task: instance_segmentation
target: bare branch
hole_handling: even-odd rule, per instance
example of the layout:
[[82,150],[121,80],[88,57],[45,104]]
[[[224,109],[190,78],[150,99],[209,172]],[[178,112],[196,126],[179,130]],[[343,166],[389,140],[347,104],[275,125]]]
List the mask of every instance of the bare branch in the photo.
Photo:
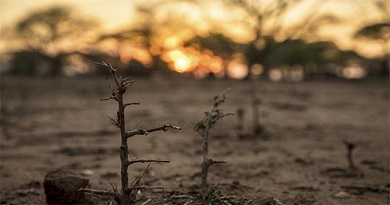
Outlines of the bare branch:
[[147,130],[143,129],[138,129],[140,130],[136,130],[128,131],[126,133],[126,138],[129,138],[135,135],[146,135],[148,134]]
[[107,97],[100,100],[103,101],[104,101],[112,99],[117,101],[117,98],[114,96],[109,96],[111,97]]
[[214,97],[214,107],[218,107],[221,104],[226,100],[226,93],[230,90],[232,89],[230,88],[228,88],[224,90],[220,93]]
[[139,187],[140,185],[140,181],[147,171],[151,164],[150,162],[146,168],[145,168],[144,172],[137,177],[136,178],[133,182],[132,182],[130,187]]
[[213,165],[218,164],[228,163],[225,161],[220,161],[209,159],[203,162],[203,166],[207,169]]
[[125,82],[131,79],[131,77],[126,77],[128,78],[123,79],[123,82]]
[[162,187],[155,187],[141,186],[133,186],[135,187],[130,187],[126,190],[134,190],[139,189],[137,190],[141,189],[145,189],[143,190],[148,189],[165,189]]
[[150,203],[152,199],[150,197],[149,199],[142,203],[141,205],[145,205],[149,203],[149,201]]
[[151,132],[157,131],[159,130],[163,130],[164,132],[168,131],[168,128],[176,129],[177,130],[181,130],[181,129],[180,127],[169,124],[169,125],[164,124],[163,126],[155,128],[149,129],[146,131],[150,133]]
[[77,191],[89,193],[100,195],[102,195],[111,196],[115,198],[120,198],[121,196],[118,192],[108,191],[100,190],[96,190],[90,189],[82,188]]
[[131,84],[131,85],[137,81],[134,80],[127,82],[126,81],[131,79],[126,78],[126,80],[123,80],[124,84],[126,85],[127,84]]
[[96,61],[92,62],[93,63],[97,65],[108,67],[108,64],[105,62],[104,61],[100,62],[94,62]]
[[121,84],[120,77],[119,75],[118,77],[117,71],[111,67],[112,74],[115,80],[115,82],[118,88]]
[[101,62],[105,63],[106,67],[110,68],[111,71],[115,72],[118,70],[116,68],[112,67],[112,65],[103,61]]
[[168,125],[164,124],[164,125],[159,127],[145,130],[145,129],[134,130],[132,131],[127,131],[126,134],[127,138],[129,138],[135,135],[148,135],[149,133],[161,130],[165,132],[168,131],[168,128],[176,129],[177,130],[181,130],[181,128],[177,126],[172,125]]
[[146,160],[134,159],[136,160],[131,160],[127,162],[127,164],[128,166],[132,164],[139,163],[148,163],[153,162],[166,163],[170,163],[170,161],[166,160]]
[[132,105],[140,105],[140,102],[133,102],[131,103],[125,103],[124,106],[125,107]]
[[117,192],[117,186],[116,185],[114,186],[110,181],[109,183],[111,186],[113,191],[116,192]]
[[136,81],[133,81],[129,82],[123,83],[123,88],[126,89],[131,86],[132,86],[132,84]]
[[112,123],[113,124],[118,127],[119,127],[119,122],[112,118],[108,116],[106,117],[109,118]]
[[110,69],[112,75],[113,74],[115,76],[116,76],[117,68],[112,67],[111,64],[107,63],[104,61],[100,62],[93,62],[94,64],[106,67]]
[[209,159],[208,161],[209,165],[210,166],[216,164],[228,163],[225,161],[221,161]]
[[106,79],[108,82],[108,86],[112,89],[113,93],[115,89],[113,87],[108,77],[106,75]]

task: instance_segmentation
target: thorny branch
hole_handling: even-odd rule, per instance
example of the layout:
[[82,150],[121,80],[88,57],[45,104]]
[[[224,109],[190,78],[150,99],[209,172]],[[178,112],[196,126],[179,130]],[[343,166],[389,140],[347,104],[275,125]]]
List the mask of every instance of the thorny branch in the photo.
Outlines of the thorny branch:
[[108,77],[106,75],[106,79],[108,83],[108,85],[111,89],[114,94],[115,92],[115,90],[111,84],[111,83]]
[[101,99],[101,101],[104,101],[112,99],[117,101],[117,98],[114,96],[111,96]]
[[125,103],[124,106],[125,107],[132,105],[140,105],[140,102],[133,102],[131,103]]
[[141,186],[133,186],[131,187],[130,187],[126,190],[143,190],[148,189],[146,190],[155,189],[164,189],[164,187],[155,187]]
[[171,161],[165,160],[144,160],[136,159],[134,160],[130,160],[127,162],[128,166],[132,164],[139,163],[146,163],[155,162],[164,163],[168,163]]
[[113,125],[115,125],[115,126],[119,127],[119,122],[112,118],[108,116],[106,117],[109,118]]
[[126,137],[129,138],[136,135],[148,135],[149,133],[161,130],[165,132],[168,131],[168,128],[176,129],[177,130],[181,130],[181,128],[173,125],[167,125],[165,124],[161,126],[156,128],[148,129],[141,129],[129,131],[126,132]]
[[112,191],[96,190],[84,188],[80,188],[82,189],[77,190],[83,192],[90,193],[98,195],[104,195],[111,196],[115,198],[120,198],[120,193]]
[[228,163],[226,161],[222,161],[209,159],[208,162],[208,163],[210,166],[216,164]]
[[205,114],[199,122],[195,125],[194,130],[199,134],[204,137],[206,134],[206,132],[208,136],[208,132],[216,123],[216,122],[227,116],[233,115],[235,114],[230,113],[224,114],[223,111],[218,109],[219,105],[220,105],[225,102],[226,98],[225,93],[231,89],[229,88],[223,91],[219,94],[214,97],[214,101],[212,109],[208,112],[205,112]]

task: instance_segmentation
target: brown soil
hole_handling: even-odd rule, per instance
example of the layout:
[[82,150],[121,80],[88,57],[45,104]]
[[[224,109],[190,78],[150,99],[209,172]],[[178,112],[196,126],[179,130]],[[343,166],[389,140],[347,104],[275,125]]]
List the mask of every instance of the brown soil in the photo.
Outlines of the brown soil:
[[[213,96],[228,87],[232,88],[227,95],[227,100],[223,107],[225,112],[235,112],[240,106],[245,109],[245,131],[237,134],[237,117],[231,116],[224,119],[212,130],[210,142],[210,157],[216,160],[224,160],[228,163],[210,167],[209,181],[216,191],[214,195],[216,199],[231,203],[235,200],[245,204],[277,204],[276,200],[284,204],[334,204],[388,204],[390,199],[389,134],[389,79],[370,79],[361,81],[321,80],[298,83],[286,83],[258,82],[258,95],[261,99],[260,109],[260,120],[267,134],[256,138],[250,135],[251,124],[250,89],[248,82],[231,80],[210,80],[198,81],[182,78],[154,78],[150,79],[138,79],[125,95],[128,102],[140,101],[142,105],[130,107],[126,116],[128,129],[149,128],[168,123],[183,127],[181,131],[170,131],[134,137],[129,140],[130,158],[171,160],[169,164],[152,164],[143,180],[146,185],[163,186],[165,190],[144,191],[140,193],[140,204],[150,199],[149,203],[182,204],[195,199],[200,181],[198,175],[202,158],[201,138],[191,128],[211,106]],[[70,78],[48,79],[12,78],[3,76],[1,80],[1,157],[0,174],[1,204],[45,204],[45,198],[42,183],[45,174],[52,169],[65,168],[86,175],[94,189],[111,189],[111,184],[120,186],[119,169],[119,133],[106,116],[115,116],[116,104],[112,101],[99,102],[99,99],[109,96],[110,91],[104,78]],[[353,151],[353,159],[357,170],[348,169],[347,150],[343,140],[357,145]],[[145,170],[146,164],[138,164],[130,167],[130,180]],[[106,204],[111,199],[103,198],[101,203]]]

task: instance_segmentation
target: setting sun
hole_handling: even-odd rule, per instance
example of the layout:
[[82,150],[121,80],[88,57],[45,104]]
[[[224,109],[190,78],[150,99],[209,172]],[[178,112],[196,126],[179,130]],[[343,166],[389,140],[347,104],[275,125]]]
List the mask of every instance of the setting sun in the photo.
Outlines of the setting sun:
[[181,73],[188,72],[192,71],[193,65],[192,66],[193,63],[190,57],[182,51],[180,50],[175,50],[165,53],[167,54],[163,56],[164,61],[168,62],[170,66],[170,69],[174,70],[177,72]]
[[174,65],[175,67],[178,72],[186,72],[184,71],[188,70],[189,66],[188,59],[187,59],[183,57],[179,57],[181,58],[176,59]]

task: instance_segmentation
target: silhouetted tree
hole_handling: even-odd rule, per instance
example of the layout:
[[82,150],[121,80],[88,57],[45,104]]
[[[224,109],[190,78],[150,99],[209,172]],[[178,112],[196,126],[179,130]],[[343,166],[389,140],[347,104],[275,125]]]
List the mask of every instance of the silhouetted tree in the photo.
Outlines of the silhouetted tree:
[[385,42],[389,40],[390,38],[390,23],[375,23],[362,27],[364,28],[360,28],[355,34],[354,37],[368,40],[378,41]]
[[390,38],[390,23],[385,22],[383,23],[376,23],[365,26],[357,31],[354,36],[357,39],[379,43],[382,47],[383,52],[382,50],[383,55],[382,56],[378,61],[380,61],[381,66],[380,71],[381,69],[380,73],[384,75],[388,74],[390,70],[390,56],[389,58],[390,52],[390,48],[389,44]]
[[279,46],[272,50],[269,57],[267,59],[267,65],[275,66],[286,65],[294,66],[297,65],[304,65],[310,63],[316,63],[322,61],[321,56],[322,50],[323,48],[305,42],[301,40],[288,40],[279,44]]
[[28,14],[16,24],[13,37],[21,41],[26,46],[26,50],[39,53],[47,59],[50,68],[47,72],[47,75],[55,76],[61,74],[64,58],[77,49],[80,49],[80,45],[88,38],[88,31],[95,27],[97,25],[95,21],[85,18],[74,13],[70,7],[62,6],[55,6],[32,12]]
[[[323,1],[314,1],[309,10],[303,12],[303,16],[299,22],[288,26],[284,26],[285,20],[285,15],[294,8],[301,5],[302,1],[298,0],[292,1],[287,0],[265,1],[232,0],[231,0],[225,0],[226,4],[233,6],[237,6],[243,9],[248,14],[248,18],[250,18],[256,22],[251,32],[254,32],[255,38],[243,47],[243,52],[246,57],[248,68],[257,63],[262,64],[267,72],[267,67],[264,63],[270,52],[279,45],[283,45],[283,42],[288,41],[291,39],[302,39],[315,34],[319,27],[325,24],[331,24],[338,23],[339,19],[335,16],[329,13],[324,13],[318,12],[318,8],[322,5]],[[281,38],[275,39],[276,36],[284,36]],[[272,22],[271,26],[268,25]],[[247,74],[250,75],[251,71]]]
[[[166,48],[165,40],[172,35],[176,37],[181,32],[183,32],[193,26],[191,22],[187,22],[187,18],[179,12],[168,12],[172,9],[175,9],[176,3],[180,2],[180,0],[176,1],[168,1],[152,2],[149,4],[145,4],[136,7],[138,19],[134,24],[118,32],[101,35],[98,41],[103,41],[109,39],[114,40],[119,43],[117,44],[120,51],[122,47],[130,44],[131,45],[141,48],[147,51],[152,60],[150,67],[150,71],[166,71],[168,67],[167,63],[161,59],[161,55],[163,52],[173,48]],[[158,13],[164,13],[163,17],[155,15]],[[184,1],[180,3],[189,3]],[[130,62],[122,62],[126,64]],[[118,52],[118,59],[120,54]]]
[[[374,0],[362,3],[361,4],[362,7],[366,8],[369,6],[374,6],[377,17],[376,21],[364,22],[360,26],[355,32],[353,37],[360,42],[369,43],[373,43],[381,46],[382,50],[381,55],[376,57],[368,61],[367,65],[369,68],[373,66],[374,73],[379,73],[387,76],[390,71],[390,22],[390,2],[386,0]],[[364,43],[362,46],[366,46]],[[374,12],[370,10],[371,13]],[[377,66],[373,65],[377,64]]]
[[315,68],[324,68],[328,63],[333,63],[337,65],[346,65],[350,60],[363,58],[353,51],[343,51],[338,48],[335,44],[331,42],[325,41],[310,43],[306,42],[302,40],[293,40],[289,39],[277,45],[269,54],[265,61],[265,65],[269,67],[275,67],[287,65],[291,68],[295,66],[301,66],[308,73],[314,74],[315,73],[323,73],[325,70],[317,69],[316,71],[305,69],[313,67],[308,65],[315,65]]
[[[190,39],[184,43],[184,46],[191,46],[195,47],[200,50],[208,50],[212,51],[214,55],[218,56],[225,60],[230,59],[232,58],[242,44],[240,44],[236,42],[231,39],[230,38],[218,33],[210,33],[209,35],[205,37],[201,36],[198,35]],[[227,66],[228,65],[224,65],[225,70]],[[210,75],[214,75],[211,72]]]
[[10,62],[12,67],[11,68],[8,72],[9,74],[16,75],[29,75],[27,76],[40,75],[41,73],[40,68],[42,69],[44,62],[48,61],[47,57],[38,52],[22,50],[23,51],[18,51],[13,53],[13,56]]
[[233,53],[236,52],[237,48],[241,45],[229,38],[221,34],[217,33],[210,33],[209,35],[205,37],[201,36],[196,36],[192,38],[184,43],[184,46],[192,46],[190,45],[195,44],[198,46],[202,49],[207,49],[212,51],[217,55],[222,57],[223,58],[230,58]]

